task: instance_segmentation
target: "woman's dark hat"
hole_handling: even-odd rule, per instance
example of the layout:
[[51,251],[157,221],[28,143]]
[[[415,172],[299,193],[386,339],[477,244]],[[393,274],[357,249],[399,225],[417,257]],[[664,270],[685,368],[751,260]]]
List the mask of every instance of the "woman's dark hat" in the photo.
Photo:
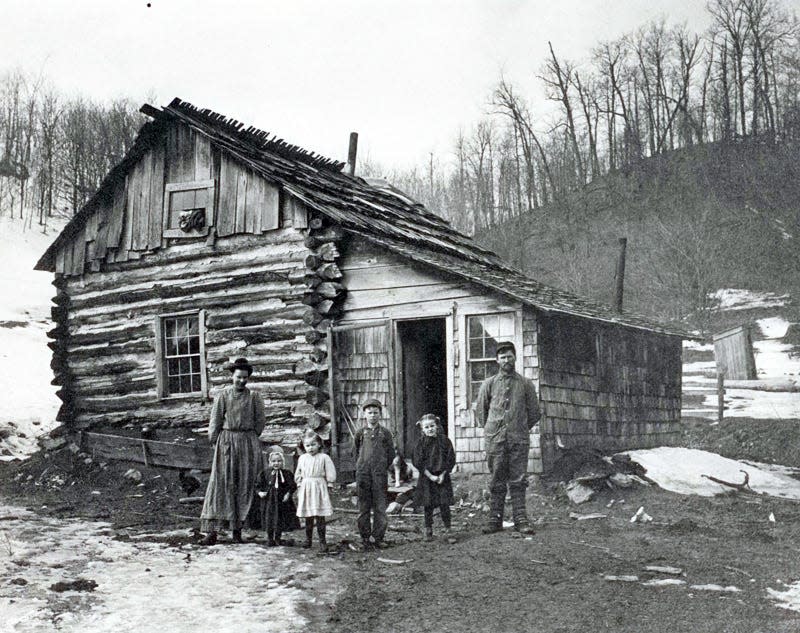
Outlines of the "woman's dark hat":
[[516,357],[516,350],[515,345],[509,341],[499,342],[496,349],[496,354],[500,354],[501,352],[510,350]]
[[238,370],[246,370],[250,376],[253,372],[253,368],[246,358],[237,358],[231,363],[227,365],[227,369],[232,373]]

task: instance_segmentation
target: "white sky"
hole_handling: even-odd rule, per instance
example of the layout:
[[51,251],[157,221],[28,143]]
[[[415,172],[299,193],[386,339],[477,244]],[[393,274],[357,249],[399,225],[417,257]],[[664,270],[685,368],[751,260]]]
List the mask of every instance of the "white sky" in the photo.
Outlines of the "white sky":
[[141,102],[151,95],[160,106],[177,96],[273,132],[288,141],[343,161],[350,131],[360,132],[359,155],[391,167],[422,163],[430,152],[447,156],[460,126],[468,129],[478,120],[501,71],[532,97],[541,99],[541,88],[533,79],[547,53],[547,40],[551,39],[558,55],[581,61],[600,40],[613,38],[661,15],[673,23],[685,21],[697,32],[709,24],[702,0],[492,0],[347,0],[314,2],[307,0],[149,0],[111,0],[0,0],[0,70],[19,67],[34,74],[44,73],[61,92],[104,99],[127,95]]

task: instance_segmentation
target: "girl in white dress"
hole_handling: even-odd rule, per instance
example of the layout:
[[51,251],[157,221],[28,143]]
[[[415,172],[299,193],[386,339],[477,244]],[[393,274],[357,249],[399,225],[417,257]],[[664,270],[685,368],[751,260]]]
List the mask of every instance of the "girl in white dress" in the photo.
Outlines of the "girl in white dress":
[[303,547],[310,548],[312,544],[313,529],[316,521],[320,551],[327,552],[325,518],[333,514],[333,508],[327,487],[336,481],[336,472],[332,459],[326,454],[321,452],[322,446],[322,440],[316,433],[310,432],[303,437],[303,445],[306,452],[299,457],[295,474],[295,479],[298,486],[297,507],[297,516],[305,519],[306,542]]

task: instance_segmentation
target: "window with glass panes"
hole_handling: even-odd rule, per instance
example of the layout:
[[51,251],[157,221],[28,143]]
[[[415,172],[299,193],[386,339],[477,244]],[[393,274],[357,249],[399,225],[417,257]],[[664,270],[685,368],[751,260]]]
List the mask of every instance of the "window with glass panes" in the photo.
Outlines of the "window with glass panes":
[[515,337],[515,313],[496,313],[471,316],[467,317],[467,356],[469,376],[469,398],[471,403],[476,400],[481,383],[487,378],[497,373],[496,352],[498,343],[504,341],[513,341]]
[[162,327],[163,339],[162,343],[164,370],[164,379],[165,395],[202,392],[202,374],[200,328],[200,318],[199,314],[166,317],[162,318]]

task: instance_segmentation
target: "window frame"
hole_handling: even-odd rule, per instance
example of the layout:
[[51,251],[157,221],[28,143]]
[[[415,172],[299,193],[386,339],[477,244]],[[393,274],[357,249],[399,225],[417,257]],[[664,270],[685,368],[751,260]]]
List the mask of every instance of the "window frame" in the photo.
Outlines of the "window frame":
[[[516,356],[515,369],[518,373],[522,374],[524,352],[522,342],[522,323],[523,319],[521,307],[510,308],[504,307],[487,308],[486,310],[468,312],[461,315],[460,324],[460,355],[463,359],[461,375],[461,383],[465,409],[472,410],[477,398],[477,393],[471,394],[471,364],[474,360],[470,358],[469,341],[469,318],[509,314],[513,317],[514,333],[511,337],[504,337],[500,340],[513,342],[517,351]],[[489,359],[475,359],[476,362],[485,362]]]
[[[184,311],[160,314],[155,317],[155,339],[157,395],[160,400],[192,399],[200,398],[209,399],[209,386],[207,370],[205,337],[206,333],[204,310],[188,310]],[[167,359],[164,346],[164,324],[167,319],[174,318],[196,316],[198,320],[198,329],[201,391],[170,393],[167,376]]]
[[[207,236],[214,223],[216,184],[215,178],[195,181],[166,183],[165,187],[163,215],[163,228],[162,232],[164,238],[194,238]],[[207,189],[207,204],[205,208],[206,223],[202,229],[193,229],[187,232],[178,227],[170,226],[171,215],[170,202],[172,193],[187,191],[194,191]]]

